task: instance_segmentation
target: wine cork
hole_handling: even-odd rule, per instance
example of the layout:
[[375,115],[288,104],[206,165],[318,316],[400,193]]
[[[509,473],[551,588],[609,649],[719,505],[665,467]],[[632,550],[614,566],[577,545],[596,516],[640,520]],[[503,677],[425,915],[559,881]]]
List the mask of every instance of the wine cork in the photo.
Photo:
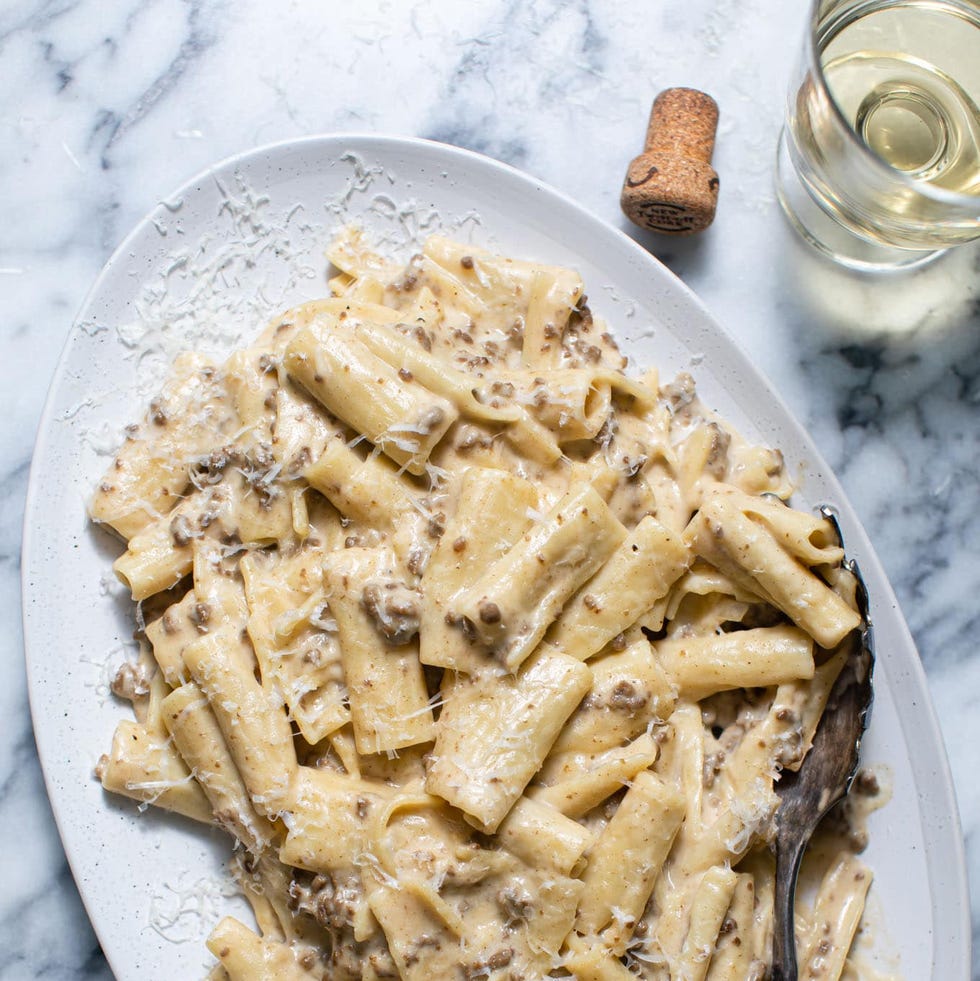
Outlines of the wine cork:
[[692,234],[706,228],[714,219],[720,180],[710,164],[713,151],[718,120],[718,106],[708,94],[690,88],[671,88],[659,94],[653,104],[647,130],[644,152],[630,163],[621,194],[621,209],[637,225],[657,232],[680,235]]

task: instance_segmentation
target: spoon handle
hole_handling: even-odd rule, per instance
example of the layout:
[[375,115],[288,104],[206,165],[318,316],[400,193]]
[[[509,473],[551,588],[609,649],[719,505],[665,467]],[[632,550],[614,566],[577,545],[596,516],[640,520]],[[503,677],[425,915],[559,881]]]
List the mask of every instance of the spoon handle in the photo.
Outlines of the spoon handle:
[[776,870],[774,897],[774,930],[771,981],[798,981],[797,956],[795,938],[795,919],[794,908],[797,879],[807,837],[796,834],[778,834],[775,842]]

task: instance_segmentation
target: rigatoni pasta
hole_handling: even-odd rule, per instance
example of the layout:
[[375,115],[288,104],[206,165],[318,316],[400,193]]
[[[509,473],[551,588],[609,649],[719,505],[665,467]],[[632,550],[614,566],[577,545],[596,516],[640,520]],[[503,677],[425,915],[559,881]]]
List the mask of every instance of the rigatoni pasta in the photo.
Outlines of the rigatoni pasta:
[[[348,229],[329,247],[331,296],[287,311],[223,364],[185,355],[97,489],[90,514],[128,541],[114,568],[137,602],[150,604],[140,664],[124,666],[113,689],[134,701],[138,720],[121,722],[98,772],[106,789],[225,828],[239,847],[231,865],[255,911],[255,928],[226,917],[207,941],[218,961],[209,978],[528,980],[542,978],[756,981],[768,970],[772,896],[771,840],[779,769],[800,765],[861,621],[833,525],[785,504],[792,490],[777,453],[747,443],[700,402],[688,375],[663,384],[654,370],[634,380],[573,270],[498,256],[436,236],[404,267],[371,251],[362,233]],[[862,976],[850,952],[861,918],[871,872],[838,842],[810,906],[801,898],[797,916],[805,972],[824,981]]]

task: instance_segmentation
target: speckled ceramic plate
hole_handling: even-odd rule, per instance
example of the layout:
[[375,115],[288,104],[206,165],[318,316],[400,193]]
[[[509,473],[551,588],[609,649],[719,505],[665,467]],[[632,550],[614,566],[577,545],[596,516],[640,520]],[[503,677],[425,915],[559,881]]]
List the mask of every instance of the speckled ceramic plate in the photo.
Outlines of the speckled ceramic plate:
[[428,231],[439,229],[512,254],[576,266],[584,277],[593,308],[612,324],[627,353],[639,363],[694,372],[703,399],[751,436],[781,448],[800,479],[800,504],[830,503],[838,509],[849,550],[864,570],[872,600],[878,652],[877,697],[864,760],[888,765],[894,776],[894,799],[873,817],[867,860],[876,872],[872,917],[879,925],[878,948],[897,950],[906,981],[966,981],[969,975],[968,904],[961,839],[950,776],[918,657],[887,580],[848,502],[812,442],[729,336],[673,275],[632,241],[545,185],[495,161],[447,146],[409,139],[338,135],[295,141],[249,152],[200,175],[160,203],[119,248],[91,290],[67,343],[44,411],[34,459],[25,522],[23,577],[26,650],[35,731],[52,805],[74,876],[111,966],[120,979],[201,977],[210,961],[202,941],[220,914],[243,910],[222,871],[229,844],[223,836],[105,795],[91,773],[124,709],[107,694],[108,677],[131,646],[130,606],[112,582],[110,565],[120,546],[86,521],[85,502],[128,422],[137,417],[165,366],[177,350],[190,345],[219,353],[240,335],[251,336],[274,309],[324,293],[323,247],[331,230],[346,220],[358,220],[403,252]]

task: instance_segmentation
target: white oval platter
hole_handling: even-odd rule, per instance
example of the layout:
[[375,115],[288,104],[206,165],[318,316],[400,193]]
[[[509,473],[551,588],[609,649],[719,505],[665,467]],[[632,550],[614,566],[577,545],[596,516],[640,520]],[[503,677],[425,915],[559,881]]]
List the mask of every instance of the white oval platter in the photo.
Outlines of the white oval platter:
[[950,775],[919,658],[885,575],[849,503],[812,442],[740,349],[675,276],[631,240],[538,181],[498,162],[449,146],[396,137],[330,134],[254,150],[216,165],[161,202],[115,252],[83,304],[59,365],[40,425],[26,510],[23,561],[23,601],[30,696],[37,742],[52,806],[76,882],[113,971],[119,979],[202,977],[210,963],[203,939],[220,914],[244,910],[223,872],[228,839],[173,816],[145,812],[105,795],[91,773],[124,710],[106,691],[112,669],[132,647],[129,606],[109,571],[120,545],[87,523],[84,503],[120,441],[123,425],[139,416],[164,368],[181,348],[193,347],[221,354],[236,338],[253,336],[274,311],[326,292],[324,250],[331,232],[355,220],[405,256],[428,231],[441,230],[508,254],[576,267],[583,275],[594,311],[605,317],[633,362],[660,366],[662,378],[690,369],[704,401],[752,438],[780,447],[800,483],[799,504],[829,503],[838,510],[849,554],[858,560],[868,583],[877,643],[876,703],[863,759],[887,765],[894,777],[894,799],[873,817],[867,860],[875,871],[873,919],[878,923],[876,946],[897,952],[905,981],[968,981],[969,918],[962,843]]

